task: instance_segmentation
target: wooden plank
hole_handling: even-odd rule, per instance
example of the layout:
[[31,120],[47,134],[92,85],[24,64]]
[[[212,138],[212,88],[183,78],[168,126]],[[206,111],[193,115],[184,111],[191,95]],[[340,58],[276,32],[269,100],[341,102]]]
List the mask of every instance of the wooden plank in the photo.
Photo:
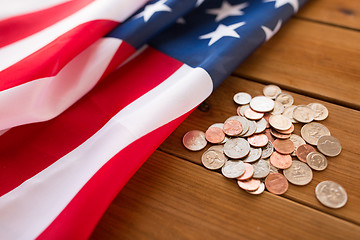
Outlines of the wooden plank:
[[152,156],[134,176],[114,201],[105,214],[92,235],[91,239],[356,239],[360,239],[360,227],[334,217],[268,193],[258,196],[248,194],[238,188],[235,181],[229,180],[214,172],[206,171],[201,167],[167,154],[157,151]]
[[354,1],[332,0],[320,0],[312,1],[310,0],[299,12],[296,16],[307,19],[333,24],[340,26],[357,29],[360,29],[360,1]]
[[[329,111],[329,117],[321,123],[328,127],[332,135],[339,139],[342,145],[342,152],[339,156],[332,158],[328,158],[329,162],[328,168],[322,172],[314,172],[314,177],[312,182],[308,186],[299,187],[291,185],[285,197],[307,205],[312,207],[358,224],[360,223],[360,194],[358,190],[360,187],[360,170],[358,160],[360,157],[359,140],[360,132],[360,112],[337,105],[321,101],[294,93],[290,93],[294,97],[296,105],[307,104],[313,102],[319,102],[325,105]],[[160,147],[160,149],[169,153],[199,164],[202,152],[190,152],[183,147],[181,140],[183,135],[189,130],[196,129],[206,131],[207,127],[216,122],[222,122],[232,115],[236,115],[236,105],[232,99],[234,94],[238,92],[247,92],[254,96],[261,94],[264,85],[258,83],[235,77],[230,77],[205,101],[210,107],[209,112],[203,112],[197,109],[190,115]],[[323,180],[332,180],[337,182],[344,186],[348,193],[349,199],[347,205],[343,208],[334,210],[322,206],[316,199],[314,193],[315,185]],[[295,133],[300,135],[300,128],[302,124],[296,124]]]
[[291,19],[279,32],[273,39],[263,45],[257,50],[235,71],[235,75],[257,80],[263,82],[271,82],[280,85],[285,88],[333,102],[360,109],[360,96],[359,92],[360,86],[360,36],[359,32],[349,30],[296,19]]

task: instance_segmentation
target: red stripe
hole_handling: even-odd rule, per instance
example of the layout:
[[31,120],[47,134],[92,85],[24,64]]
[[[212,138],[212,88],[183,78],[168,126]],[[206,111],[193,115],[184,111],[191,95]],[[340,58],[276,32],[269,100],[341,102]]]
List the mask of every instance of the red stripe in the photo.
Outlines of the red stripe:
[[112,201],[131,177],[145,161],[167,137],[190,113],[189,112],[146,135],[129,145],[117,154],[106,163],[84,186],[61,213],[51,224],[37,239],[87,239],[93,230],[103,214]]
[[81,52],[116,26],[119,23],[109,20],[96,20],[84,23],[76,27],[62,35],[47,45],[13,65],[0,72],[0,91],[34,80],[41,78],[54,76],[70,61]]
[[124,107],[161,83],[179,68],[182,63],[153,49],[149,48],[137,57],[121,68],[112,74],[85,96],[62,114],[52,120],[45,122],[26,125],[14,128],[10,130],[0,137],[0,196],[16,187],[24,181],[42,170],[81,144],[90,137],[103,126],[106,122]]
[[[0,43],[0,48],[7,45],[29,36],[44,29],[74,13],[94,1],[92,0],[73,0],[42,10],[9,18],[2,21],[0,21],[0,30],[1,34]],[[26,2],[23,4],[27,4]]]

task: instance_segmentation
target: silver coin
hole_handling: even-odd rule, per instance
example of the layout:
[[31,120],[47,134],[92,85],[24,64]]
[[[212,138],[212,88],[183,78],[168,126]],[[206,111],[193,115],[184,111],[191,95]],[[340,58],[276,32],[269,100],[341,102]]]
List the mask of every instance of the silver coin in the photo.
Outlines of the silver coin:
[[292,124],[290,119],[282,115],[271,115],[269,119],[269,124],[274,128],[278,130],[288,130],[291,126]]
[[274,104],[274,108],[272,112],[271,113],[271,114],[276,115],[282,114],[284,110],[285,107],[284,106],[282,103],[275,101]]
[[275,85],[268,85],[263,88],[263,92],[264,96],[268,97],[272,99],[275,99],[281,92],[281,91],[280,87],[279,87]]
[[322,136],[330,136],[330,132],[328,128],[323,125],[319,123],[313,122],[306,124],[301,128],[301,135],[304,140],[308,143],[312,145],[317,145],[318,139]]
[[208,128],[213,127],[217,127],[223,129],[223,125],[225,124],[222,123],[215,123],[213,124]]
[[308,123],[314,120],[315,113],[312,109],[307,106],[303,105],[298,105],[293,111],[293,118],[297,121],[303,123]]
[[331,208],[340,208],[344,206],[346,204],[347,200],[347,194],[344,188],[339,184],[335,182],[331,181],[322,181],[316,186],[315,190],[315,194],[318,200],[324,205]]
[[250,147],[250,151],[246,158],[243,160],[245,163],[249,163],[257,161],[259,159],[260,159],[262,153],[262,149],[260,148],[256,148]]
[[297,148],[301,145],[306,144],[305,140],[298,135],[294,134],[291,134],[289,139],[294,143],[295,149],[293,153],[290,155],[295,156],[296,156],[296,152]]
[[294,105],[292,105],[290,106],[285,108],[283,112],[282,111],[282,115],[286,116],[287,117],[291,120],[292,123],[298,123],[298,121],[296,121],[293,117],[293,110],[298,106]]
[[239,112],[241,116],[244,116],[244,112],[249,108],[251,107],[248,105],[244,105],[240,107],[240,111]]
[[265,184],[263,183],[261,183],[258,189],[254,191],[246,191],[249,193],[254,195],[258,195],[264,192],[265,188]]
[[273,145],[271,141],[268,141],[267,145],[263,147],[262,148],[262,153],[261,158],[266,159],[264,158],[269,158],[273,152],[274,150],[274,149]]
[[322,136],[318,139],[317,146],[318,150],[325,155],[330,157],[334,157],[340,154],[341,150],[341,145],[339,141],[335,137],[331,136]]
[[328,109],[323,105],[319,103],[311,103],[306,106],[310,107],[315,113],[314,120],[321,121],[327,118],[328,116]]
[[265,178],[270,172],[270,166],[268,162],[264,160],[260,159],[259,161],[253,164],[252,164],[254,168],[254,173],[253,178]]
[[306,157],[307,164],[313,169],[318,171],[322,171],[322,170],[326,169],[327,165],[327,161],[326,157],[322,154],[318,152],[310,152]]
[[288,168],[283,170],[283,175],[287,178],[289,182],[295,185],[305,185],[311,182],[313,175],[312,171],[308,165],[302,162],[297,160],[293,160],[291,166]]
[[279,171],[279,169],[272,165],[269,158],[267,159],[263,159],[269,164],[270,168],[270,173],[278,173]]
[[288,107],[292,105],[294,102],[294,98],[289,94],[285,93],[281,93],[276,97],[275,101],[279,102],[283,105],[285,106],[283,107]]
[[243,92],[238,92],[240,93],[235,94],[233,100],[234,98],[235,103],[236,103],[240,105],[242,105],[249,104],[249,103],[251,99],[251,95],[247,93]]
[[270,112],[274,107],[274,101],[271,99],[267,97],[263,96],[257,96],[253,98],[252,98],[250,102],[250,106],[254,111],[261,112]]
[[207,141],[205,137],[205,133],[201,131],[197,130],[193,130],[188,132],[183,136],[183,145],[188,149],[192,151],[198,151],[202,149],[207,145]]
[[244,135],[241,134],[242,137],[248,137],[252,135],[256,132],[257,128],[256,123],[255,121],[248,120],[249,129],[248,130]]
[[265,131],[267,125],[267,121],[263,118],[259,119],[261,120],[256,121],[256,126],[257,128],[255,133],[260,133],[264,131]]
[[201,158],[202,162],[203,165],[208,169],[213,170],[221,169],[227,160],[227,158],[222,151],[220,151],[212,149],[213,150],[208,150],[203,153]]
[[226,120],[225,122],[229,120],[235,120],[239,121],[242,125],[243,129],[241,133],[239,134],[240,136],[244,134],[248,131],[249,127],[248,121],[245,117],[239,116],[233,116],[227,119]]
[[212,150],[214,150],[219,151],[223,153],[223,150],[224,146],[222,145],[214,145],[210,147],[209,147],[207,151]]
[[221,170],[223,175],[228,178],[237,178],[244,174],[245,170],[245,166],[243,162],[239,160],[227,160]]
[[250,146],[248,142],[245,139],[241,138],[232,138],[234,139],[229,139],[224,145],[224,152],[229,158],[238,159],[242,158],[246,156],[247,156],[250,151]]

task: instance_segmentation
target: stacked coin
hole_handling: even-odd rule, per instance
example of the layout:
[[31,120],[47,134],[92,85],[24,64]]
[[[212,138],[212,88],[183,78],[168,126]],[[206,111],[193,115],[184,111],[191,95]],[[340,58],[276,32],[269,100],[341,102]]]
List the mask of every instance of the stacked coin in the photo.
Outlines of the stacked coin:
[[[261,194],[265,189],[274,194],[281,195],[287,191],[289,182],[295,185],[305,185],[312,181],[313,174],[312,170],[321,171],[326,169],[328,163],[325,156],[331,157],[339,155],[342,146],[335,137],[331,136],[328,128],[318,122],[327,118],[328,114],[327,108],[319,103],[311,103],[307,105],[294,105],[294,99],[290,94],[282,92],[278,86],[268,85],[263,88],[264,96],[256,96],[252,98],[250,94],[242,92],[235,94],[234,100],[237,105],[237,116],[231,116],[222,123],[216,123],[212,125],[204,132],[197,130],[190,131],[184,135],[183,142],[186,148],[193,151],[198,151],[205,147],[207,142],[215,144],[202,154],[202,164],[208,169],[221,171],[224,176],[228,178],[236,179],[239,187],[252,194]],[[318,186],[316,191],[317,199],[327,207],[337,207],[345,205],[347,196],[339,197],[341,204],[327,204],[325,197],[335,198],[329,195],[321,193],[322,188]],[[293,133],[295,123],[303,123],[300,136]],[[345,190],[339,185],[339,193],[346,194]],[[296,156],[298,160],[292,159]]]

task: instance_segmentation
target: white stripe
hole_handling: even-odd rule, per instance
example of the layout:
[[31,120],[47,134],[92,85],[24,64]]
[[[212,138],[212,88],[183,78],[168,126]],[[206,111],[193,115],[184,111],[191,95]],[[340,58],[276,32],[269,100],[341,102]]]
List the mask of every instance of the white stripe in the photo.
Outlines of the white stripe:
[[122,149],[139,138],[189,111],[206,98],[212,92],[212,80],[206,71],[200,68],[194,68],[184,65],[164,82],[129,105],[117,114],[90,138],[77,148],[56,162],[12,191],[0,198],[0,239],[29,239],[37,237],[61,212],[87,181],[110,159]]
[[62,112],[94,87],[108,66],[108,65],[121,43],[121,39],[111,38],[101,38],[67,64],[56,76],[38,79],[0,92],[0,130],[28,123],[44,121],[53,118]]
[[97,0],[65,19],[56,23],[53,25],[43,30],[28,37],[6,46],[0,49],[0,71],[12,65],[50,43],[57,38],[80,24],[94,20],[110,20],[118,22],[122,22],[136,10],[146,2],[146,0],[130,0],[126,1],[112,0]]

